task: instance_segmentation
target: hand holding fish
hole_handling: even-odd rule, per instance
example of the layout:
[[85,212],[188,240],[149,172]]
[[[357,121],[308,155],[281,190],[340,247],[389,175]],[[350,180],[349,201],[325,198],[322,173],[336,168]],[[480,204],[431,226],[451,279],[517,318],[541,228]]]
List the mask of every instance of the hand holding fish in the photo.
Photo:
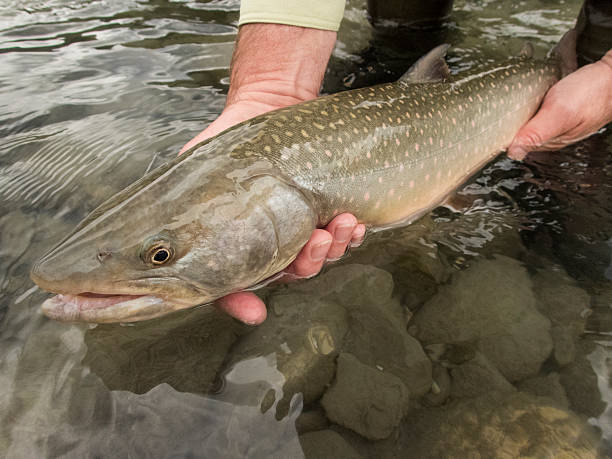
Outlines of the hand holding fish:
[[530,150],[555,150],[589,136],[608,123],[612,122],[612,49],[601,60],[583,67],[561,80],[550,89],[544,99],[541,107],[536,114],[517,134],[508,150],[508,154],[512,159],[523,160]]
[[[296,93],[305,102],[263,114],[233,126],[166,163],[107,200],[79,224],[74,231],[33,266],[30,277],[41,287],[58,294],[42,303],[43,314],[58,320],[104,323],[146,320],[220,299],[221,308],[245,323],[260,323],[266,316],[265,305],[251,293],[234,294],[260,285],[284,269],[302,276],[317,273],[326,257],[333,258],[343,253],[350,240],[358,242],[362,234],[357,221],[377,230],[411,222],[434,207],[508,145],[541,104],[547,91],[572,64],[564,51],[572,48],[572,35],[566,34],[547,60],[535,60],[526,55],[473,75],[452,77],[444,59],[448,45],[437,46],[415,63],[398,81],[307,100],[318,88],[331,48],[331,42],[322,55],[299,41],[310,32],[298,28],[276,43],[283,52],[268,46],[269,54],[260,68],[252,62],[234,66],[229,107],[245,106],[245,116],[253,116],[251,101],[262,102],[261,94],[279,94],[279,105],[294,102],[285,96]],[[306,47],[307,63],[286,50],[294,45]],[[240,110],[233,108],[225,121],[236,121]],[[257,78],[270,83],[267,92],[257,85]],[[234,56],[234,64],[240,63],[240,42]],[[278,78],[288,69],[290,78]],[[264,33],[251,38],[267,40]],[[214,129],[224,129],[220,120]],[[318,37],[326,41],[335,36]]]
[[[225,108],[218,118],[182,148],[181,153],[195,145],[243,121],[273,110],[316,98],[336,37],[334,32],[273,24],[248,24],[241,27],[232,63],[231,84]],[[310,277],[318,273],[327,259],[337,259],[344,254],[349,244],[357,245],[362,242],[365,232],[365,226],[358,223],[353,215],[344,213],[334,218],[325,229],[315,229],[310,239],[286,271],[297,277]],[[226,296],[217,301],[218,307],[236,319],[249,324],[261,324],[266,318],[266,305],[252,292],[240,292]],[[296,49],[309,49],[313,53],[292,52]],[[277,54],[278,59],[270,59],[270,53]],[[256,56],[262,53],[266,55],[262,60]],[[302,42],[309,44],[303,47]]]

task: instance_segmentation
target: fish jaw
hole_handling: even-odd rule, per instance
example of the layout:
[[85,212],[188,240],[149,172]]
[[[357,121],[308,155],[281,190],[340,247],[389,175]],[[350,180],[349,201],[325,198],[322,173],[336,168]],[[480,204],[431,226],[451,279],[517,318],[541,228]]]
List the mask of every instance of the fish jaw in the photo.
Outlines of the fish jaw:
[[82,294],[77,295],[69,294],[58,294],[44,301],[41,307],[42,313],[49,318],[60,321],[69,322],[107,323],[124,322],[133,322],[151,319],[181,309],[194,306],[195,305],[185,305],[169,301],[154,295],[120,295]]

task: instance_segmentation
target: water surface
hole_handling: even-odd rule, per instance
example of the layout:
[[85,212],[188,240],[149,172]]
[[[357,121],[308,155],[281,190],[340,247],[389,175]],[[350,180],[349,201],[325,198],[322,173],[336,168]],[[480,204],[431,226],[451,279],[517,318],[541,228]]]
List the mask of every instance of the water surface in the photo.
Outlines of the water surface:
[[[605,456],[612,431],[609,382],[612,285],[611,135],[609,129],[561,152],[534,154],[523,164],[500,157],[457,194],[449,207],[438,208],[412,226],[372,235],[363,246],[313,280],[261,290],[270,308],[268,321],[257,329],[243,326],[207,307],[140,324],[93,326],[56,323],[40,316],[39,306],[48,295],[34,286],[27,275],[32,263],[99,203],[166,160],[221,112],[228,87],[228,68],[238,20],[238,1],[42,1],[6,2],[0,9],[0,382],[0,451],[9,457],[303,457],[383,457],[548,456],[564,453],[580,457]],[[361,1],[350,1],[322,90],[332,92],[396,79],[418,56],[440,42],[453,43],[448,59],[454,74],[507,58],[529,40],[541,55],[574,23],[581,1],[530,0],[515,2],[457,0],[451,19],[442,30],[393,35],[370,28]]]

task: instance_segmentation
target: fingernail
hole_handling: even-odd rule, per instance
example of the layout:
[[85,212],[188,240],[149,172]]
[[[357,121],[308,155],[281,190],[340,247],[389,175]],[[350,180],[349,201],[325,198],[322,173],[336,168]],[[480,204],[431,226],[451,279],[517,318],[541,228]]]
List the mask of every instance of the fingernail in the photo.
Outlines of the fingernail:
[[524,148],[517,146],[513,147],[508,150],[508,156],[513,159],[518,160],[522,160],[527,156],[528,152]]
[[343,225],[337,227],[334,233],[334,239],[336,243],[346,243],[351,239],[353,230],[354,230],[354,225]]
[[326,257],[332,242],[328,240],[317,244],[311,248],[310,255],[312,261],[317,262],[321,261]]
[[365,235],[366,230],[364,226],[359,225],[354,231],[353,233],[353,237],[358,239],[364,237]]

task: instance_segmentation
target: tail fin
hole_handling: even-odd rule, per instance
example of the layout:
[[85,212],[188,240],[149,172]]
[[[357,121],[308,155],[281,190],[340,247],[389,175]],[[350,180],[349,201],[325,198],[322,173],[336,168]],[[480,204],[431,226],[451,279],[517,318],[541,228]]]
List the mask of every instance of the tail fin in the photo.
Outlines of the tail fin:
[[549,56],[557,60],[559,64],[559,68],[561,72],[561,77],[564,77],[571,73],[577,69],[577,60],[576,49],[577,33],[575,29],[572,29],[565,33],[557,45],[550,51]]

